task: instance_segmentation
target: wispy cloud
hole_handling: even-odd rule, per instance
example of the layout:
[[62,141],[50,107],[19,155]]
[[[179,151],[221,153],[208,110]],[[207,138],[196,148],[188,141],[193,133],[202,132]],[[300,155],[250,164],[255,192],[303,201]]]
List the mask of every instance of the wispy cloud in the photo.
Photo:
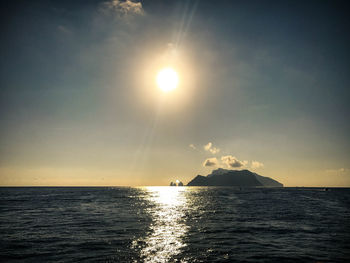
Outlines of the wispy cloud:
[[58,31],[63,34],[72,34],[72,31],[65,26],[61,25],[58,25],[57,28]]
[[212,152],[210,153],[215,154],[221,151],[220,150],[220,149],[213,146],[213,145],[210,141],[208,144],[204,145],[204,149],[207,151]]
[[194,150],[196,150],[196,148],[194,144],[190,144],[189,147]]
[[213,157],[215,158],[209,158],[204,161],[203,164],[204,167],[209,167],[218,166],[218,162],[217,158]]
[[337,169],[328,169],[325,171],[327,174],[334,175],[350,175],[350,169],[346,168],[341,168]]
[[264,167],[264,164],[260,162],[256,161],[252,161],[251,166],[252,169],[256,169]]
[[222,156],[221,159],[222,163],[227,164],[225,165],[229,168],[241,168],[247,165],[248,163],[248,161],[241,161],[236,158],[236,157],[229,155],[225,156]]
[[141,2],[128,0],[122,1],[124,0],[112,0],[110,1],[104,2],[101,7],[101,11],[105,13],[106,14],[114,14],[120,17],[126,17],[132,15],[143,15],[144,13],[143,7]]

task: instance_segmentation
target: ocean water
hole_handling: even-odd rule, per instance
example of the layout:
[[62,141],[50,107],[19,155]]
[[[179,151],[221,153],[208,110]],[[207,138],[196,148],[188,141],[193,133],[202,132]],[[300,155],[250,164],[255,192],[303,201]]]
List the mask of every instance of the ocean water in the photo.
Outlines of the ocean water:
[[244,189],[217,187],[150,187],[130,188],[124,187],[106,188],[0,188],[0,262],[243,262],[350,262],[350,189],[332,189],[328,190],[314,188]]

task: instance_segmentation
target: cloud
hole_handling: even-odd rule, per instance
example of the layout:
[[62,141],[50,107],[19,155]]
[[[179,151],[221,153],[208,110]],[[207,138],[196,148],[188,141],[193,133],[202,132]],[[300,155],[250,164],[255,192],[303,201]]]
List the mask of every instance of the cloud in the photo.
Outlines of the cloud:
[[229,155],[225,156],[222,156],[221,159],[222,162],[227,165],[228,168],[241,168],[247,165],[248,163],[248,161],[239,161],[236,157]]
[[189,147],[195,150],[196,150],[196,148],[194,144],[190,144]]
[[252,161],[251,167],[254,169],[260,168],[264,167],[264,164],[260,162],[256,161]]
[[204,145],[204,149],[207,151],[212,152],[210,153],[215,154],[221,151],[220,150],[220,149],[213,146],[213,145],[210,141],[208,144]]
[[218,161],[217,158],[213,157],[215,158],[209,158],[204,161],[203,164],[204,167],[211,167],[216,166],[218,165]]
[[327,174],[334,175],[349,175],[350,173],[350,169],[344,168],[340,168],[338,169],[328,169],[325,171]]
[[58,25],[57,28],[58,31],[63,34],[70,34],[72,33],[71,30],[70,30],[66,27],[62,25]]
[[212,143],[210,142],[206,145],[204,145],[204,148],[206,151],[210,151],[208,150],[212,147]]
[[120,17],[124,17],[132,15],[143,15],[144,13],[141,2],[139,2],[128,0],[110,0],[112,1],[104,2],[101,9],[102,13],[109,14],[114,13]]

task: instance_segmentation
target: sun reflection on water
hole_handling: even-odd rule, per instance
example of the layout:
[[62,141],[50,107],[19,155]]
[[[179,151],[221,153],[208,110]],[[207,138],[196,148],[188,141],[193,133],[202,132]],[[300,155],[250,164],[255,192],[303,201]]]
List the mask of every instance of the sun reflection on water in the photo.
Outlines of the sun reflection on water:
[[151,214],[153,222],[150,227],[151,233],[143,239],[145,246],[141,251],[141,256],[144,260],[144,262],[167,262],[180,253],[182,248],[187,245],[182,241],[188,230],[188,226],[184,223],[185,217],[185,212],[187,208],[186,188],[180,187],[146,187],[147,193],[145,199],[155,205],[147,211]]

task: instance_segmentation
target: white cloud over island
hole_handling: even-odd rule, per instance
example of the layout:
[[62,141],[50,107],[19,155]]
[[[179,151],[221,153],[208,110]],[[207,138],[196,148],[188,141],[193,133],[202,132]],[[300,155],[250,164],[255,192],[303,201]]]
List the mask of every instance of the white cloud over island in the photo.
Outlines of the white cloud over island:
[[215,158],[208,158],[203,162],[203,166],[206,167],[213,167],[218,166],[219,162],[218,162],[217,158],[213,157]]
[[235,157],[231,155],[225,155],[227,156],[222,156],[219,161],[216,157],[208,158],[203,162],[203,166],[206,167],[218,167],[222,168],[226,166],[227,168],[232,169],[241,169],[243,168],[248,169],[246,168],[256,169],[264,167],[264,164],[260,162],[256,161],[252,161],[250,167],[248,167],[249,162],[246,160],[242,160],[244,161],[239,160]]
[[[229,154],[228,155],[224,155],[220,157],[216,157],[206,158],[203,163],[202,162],[203,167],[212,167],[234,169],[256,169],[263,168],[264,164],[261,162],[254,160],[253,159],[250,163],[248,160],[240,160],[234,156]],[[203,146],[204,151],[215,155],[220,152],[220,148],[214,146],[213,142],[209,142]],[[199,151],[195,145],[193,144],[189,144],[189,148],[193,149],[194,150]]]
[[255,169],[264,167],[264,164],[260,162],[256,161],[252,161],[251,166],[251,168]]
[[241,161],[239,160],[235,157],[231,155],[226,155],[228,156],[223,156],[221,157],[221,161],[229,168],[241,168],[245,167],[248,163],[248,161]]
[[207,151],[208,151],[213,154],[215,154],[221,151],[220,150],[220,149],[216,147],[215,148],[211,142],[207,143],[209,144],[204,145],[204,149]]

